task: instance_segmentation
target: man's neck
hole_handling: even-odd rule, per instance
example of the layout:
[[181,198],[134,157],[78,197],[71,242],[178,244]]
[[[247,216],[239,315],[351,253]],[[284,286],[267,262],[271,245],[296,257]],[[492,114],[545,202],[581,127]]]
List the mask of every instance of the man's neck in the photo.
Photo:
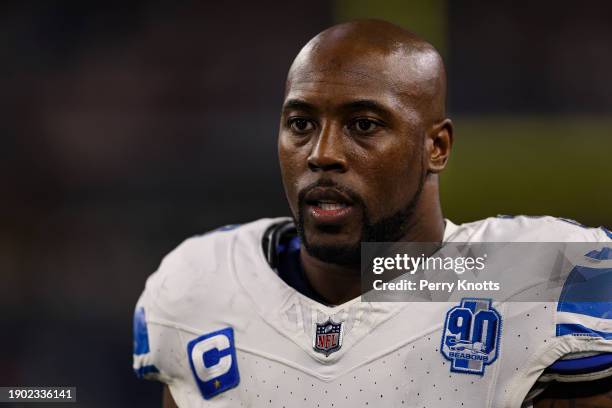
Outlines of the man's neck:
[[311,286],[328,304],[337,305],[344,303],[360,295],[361,291],[360,266],[343,266],[324,262],[312,256],[311,256],[303,246],[300,252],[300,256],[304,272]]

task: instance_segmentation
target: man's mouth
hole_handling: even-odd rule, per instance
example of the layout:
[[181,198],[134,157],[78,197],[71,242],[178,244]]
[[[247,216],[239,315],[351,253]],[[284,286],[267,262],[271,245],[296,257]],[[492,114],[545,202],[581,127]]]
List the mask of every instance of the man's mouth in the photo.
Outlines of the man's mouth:
[[316,223],[329,224],[337,224],[345,221],[354,211],[353,201],[345,194],[335,189],[331,188],[316,187],[310,191],[305,195],[306,210],[306,214],[311,217]]
[[319,201],[314,204],[314,205],[322,210],[329,211],[339,210],[348,206],[344,203],[340,203],[328,201]]

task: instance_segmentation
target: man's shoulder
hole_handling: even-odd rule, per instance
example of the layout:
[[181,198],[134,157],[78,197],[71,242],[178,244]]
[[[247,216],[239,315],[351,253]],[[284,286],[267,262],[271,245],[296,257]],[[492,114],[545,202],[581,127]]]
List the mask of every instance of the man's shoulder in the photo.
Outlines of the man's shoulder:
[[261,238],[268,227],[283,219],[270,219],[257,220],[246,224],[236,224],[224,226],[203,234],[188,238],[163,258],[158,268],[147,280],[144,292],[139,303],[145,303],[153,314],[179,316],[185,313],[192,313],[193,305],[202,303],[215,302],[216,297],[226,295],[234,290],[232,268],[233,263],[237,257],[246,257],[253,261],[260,261],[263,254]]
[[202,234],[191,237],[182,242],[163,259],[160,268],[168,264],[192,270],[207,270],[212,271],[218,268],[220,260],[227,259],[230,251],[245,251],[250,250],[259,251],[261,247],[261,240],[264,233],[271,225],[287,219],[285,218],[264,218],[243,224],[231,224],[220,227]]
[[596,242],[609,241],[612,237],[610,231],[603,227],[595,228],[588,227],[570,219],[550,216],[531,216],[521,215],[517,216],[500,215],[477,221],[453,226],[452,233],[448,236],[449,241],[464,242]]

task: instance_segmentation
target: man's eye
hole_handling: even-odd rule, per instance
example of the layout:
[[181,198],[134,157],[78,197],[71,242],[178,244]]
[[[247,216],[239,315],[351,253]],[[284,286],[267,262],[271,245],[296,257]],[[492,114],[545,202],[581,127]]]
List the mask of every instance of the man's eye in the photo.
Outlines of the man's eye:
[[302,118],[293,118],[295,119],[291,119],[289,123],[290,127],[294,132],[299,133],[305,133],[310,131],[314,129],[314,127],[313,123],[309,120]]
[[357,119],[348,127],[352,130],[354,130],[360,133],[370,133],[376,130],[380,126],[377,122],[367,119],[361,118],[363,119]]

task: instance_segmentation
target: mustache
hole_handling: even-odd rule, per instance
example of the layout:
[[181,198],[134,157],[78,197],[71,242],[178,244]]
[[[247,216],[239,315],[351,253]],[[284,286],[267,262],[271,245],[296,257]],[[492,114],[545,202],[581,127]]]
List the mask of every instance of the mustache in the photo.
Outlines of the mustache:
[[334,181],[330,179],[319,179],[300,190],[298,194],[298,204],[299,208],[303,208],[305,204],[305,198],[307,194],[311,191],[316,188],[326,188],[333,189],[349,197],[354,205],[358,205],[365,209],[365,205],[364,201],[359,194],[350,188]]

